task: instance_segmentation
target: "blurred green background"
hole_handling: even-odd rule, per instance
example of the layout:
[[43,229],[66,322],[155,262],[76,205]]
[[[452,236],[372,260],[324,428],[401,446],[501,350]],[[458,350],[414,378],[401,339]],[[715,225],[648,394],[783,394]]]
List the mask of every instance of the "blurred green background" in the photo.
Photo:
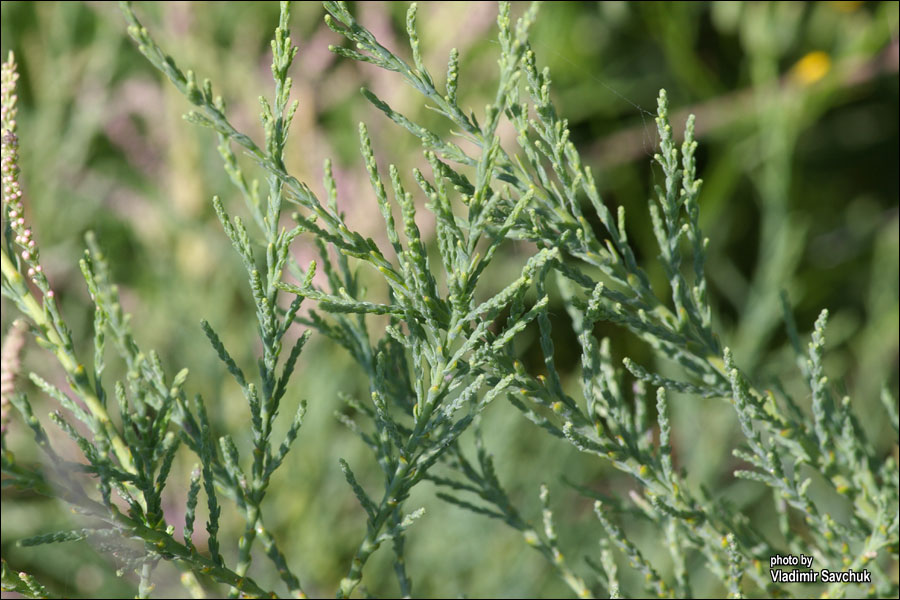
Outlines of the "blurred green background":
[[[558,110],[596,176],[607,204],[627,207],[629,234],[662,295],[667,294],[646,212],[651,186],[662,177],[653,167],[655,98],[661,86],[668,90],[677,131],[690,111],[697,115],[703,229],[710,238],[708,276],[719,329],[741,365],[763,385],[779,380],[802,401],[807,397],[783,332],[779,291],[787,291],[801,332],[808,332],[822,307],[831,310],[826,369],[839,391],[850,396],[878,451],[898,456],[876,398],[884,384],[898,397],[898,11],[897,2],[742,3],[556,2],[543,6],[531,37],[539,64],[550,66]],[[207,318],[242,365],[250,369],[259,348],[246,277],[212,210],[211,196],[219,194],[232,214],[242,214],[243,202],[227,181],[211,134],[181,120],[189,105],[138,53],[113,2],[2,2],[2,54],[14,50],[21,69],[19,121],[22,182],[47,273],[85,355],[90,352],[91,306],[77,267],[85,231],[93,230],[108,253],[141,347],[157,349],[170,373],[189,367],[188,390],[204,396],[218,432],[235,431],[243,449],[248,409],[200,330],[199,321]],[[316,336],[303,355],[282,413],[291,414],[301,397],[310,401],[309,417],[286,464],[275,477],[264,507],[266,519],[310,596],[331,596],[364,532],[364,517],[336,462],[343,456],[372,491],[382,483],[364,445],[334,419],[340,392],[366,399],[367,385],[341,348]],[[408,169],[425,163],[415,140],[366,103],[358,92],[363,84],[400,111],[443,132],[450,130],[394,75],[332,56],[326,46],[342,41],[322,24],[322,7],[306,2],[293,6],[292,35],[301,50],[291,72],[300,106],[287,152],[287,169],[320,193],[322,159],[334,159],[342,209],[351,225],[382,242],[385,238],[357,147],[357,122],[367,122],[379,161]],[[423,483],[407,504],[428,509],[409,534],[407,562],[417,596],[513,597],[569,595],[547,564],[504,525],[441,503]],[[138,3],[145,25],[180,65],[212,79],[237,127],[261,140],[257,96],[271,94],[269,39],[277,21],[277,3]],[[588,575],[582,556],[596,555],[602,530],[590,512],[590,503],[564,484],[563,478],[624,499],[634,482],[576,453],[567,443],[543,437],[509,405],[498,401],[484,417],[484,434],[501,478],[523,515],[539,523],[538,485],[545,481],[551,489],[563,549],[576,570]],[[16,539],[78,524],[64,504],[6,489],[2,491],[2,555],[14,568],[29,571],[66,597],[134,594],[134,580],[117,577],[115,561],[85,543],[18,549]],[[754,484],[732,479],[736,418],[720,401],[682,396],[672,405],[677,466],[687,469],[690,483],[729,498],[777,542],[769,494]],[[461,52],[460,103],[478,110],[492,98],[498,51],[495,3],[441,2],[419,6],[419,28],[427,63],[440,81],[452,46]],[[407,57],[405,3],[366,2],[353,8],[384,45]],[[575,385],[578,353],[561,305],[554,308],[559,364]],[[184,453],[174,473],[166,514],[179,532],[192,458]],[[364,582],[375,595],[397,595],[387,548],[368,565]],[[664,371],[646,347],[621,330],[608,327],[615,354]],[[652,529],[625,520],[625,528],[664,574],[668,567]],[[510,247],[495,270],[497,290],[516,275],[527,254],[525,247]],[[25,366],[62,385],[62,372],[31,342],[25,352]],[[15,420],[7,443],[20,459],[41,460],[28,435]],[[227,503],[220,539],[232,564],[241,523]],[[697,557],[688,557],[697,595],[718,593]],[[158,595],[182,594],[167,565],[158,571]],[[302,264],[315,257],[311,240],[300,238],[294,251]],[[264,560],[256,560],[250,574],[266,582],[277,580]],[[55,408],[22,382],[41,416]],[[525,336],[520,350],[537,365],[537,342]],[[4,298],[1,329],[6,332],[16,312]],[[433,229],[424,210],[418,224],[426,234]]]

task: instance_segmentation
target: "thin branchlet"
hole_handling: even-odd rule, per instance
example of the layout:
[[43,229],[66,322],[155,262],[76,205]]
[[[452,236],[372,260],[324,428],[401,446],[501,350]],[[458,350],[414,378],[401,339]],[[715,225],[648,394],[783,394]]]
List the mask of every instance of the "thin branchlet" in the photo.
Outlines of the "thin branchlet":
[[[365,399],[346,398],[354,417],[339,415],[372,452],[381,480],[374,486],[342,458],[338,465],[359,505],[365,532],[336,590],[339,598],[361,589],[365,567],[376,550],[390,546],[400,596],[415,595],[405,555],[407,531],[424,513],[406,504],[417,484],[429,480],[443,500],[507,524],[544,557],[577,597],[622,593],[614,547],[643,575],[643,593],[663,598],[692,595],[688,558],[702,562],[732,598],[756,588],[773,597],[790,591],[759,566],[784,548],[798,553],[800,537],[792,530],[791,511],[803,515],[805,547],[823,569],[871,569],[879,593],[896,594],[896,588],[875,558],[898,547],[897,464],[877,457],[847,399],[835,396],[824,366],[826,311],[817,322],[802,366],[811,399],[808,416],[789,395],[761,390],[718,339],[705,274],[708,240],[700,229],[700,195],[693,116],[688,119],[680,147],[675,141],[667,93],[660,91],[657,108],[658,153],[653,157],[664,178],[646,207],[669,290],[659,295],[628,236],[625,209],[607,206],[553,102],[552,80],[528,41],[538,3],[514,19],[510,3],[501,2],[498,10],[499,78],[489,104],[479,113],[461,107],[460,52],[451,50],[443,87],[432,77],[418,29],[419,7],[410,5],[405,22],[412,63],[380,43],[343,2],[326,2],[326,24],[352,45],[331,47],[337,55],[385,69],[410,85],[470,143],[459,145],[391,107],[368,89],[362,94],[389,119],[419,140],[430,173],[377,167],[377,141],[359,124],[360,150],[391,251],[350,227],[338,209],[338,185],[326,160],[323,203],[307,185],[287,172],[284,155],[296,106],[290,74],[297,49],[290,38],[290,4],[283,1],[271,45],[273,93],[260,96],[262,141],[236,130],[211,82],[179,67],[155,42],[129,2],[121,2],[129,32],[146,58],[195,106],[185,119],[215,131],[225,171],[250,217],[246,225],[227,195],[210,202],[245,272],[259,337],[255,373],[239,368],[245,357],[228,348],[207,320],[200,326],[245,399],[250,439],[215,430],[202,398],[187,399],[188,370],[167,374],[160,356],[140,350],[99,243],[90,234],[80,267],[94,305],[93,368],[83,365],[42,266],[34,232],[27,222],[19,167],[15,60],[11,54],[2,71],[3,293],[13,300],[39,344],[51,352],[67,376],[67,391],[32,373],[30,380],[61,408],[51,419],[79,447],[95,489],[70,476],[73,463],[60,456],[26,396],[13,388],[4,349],[3,432],[10,426],[7,404],[14,406],[46,455],[56,487],[3,451],[3,472],[12,485],[59,496],[96,520],[98,527],[44,533],[20,542],[29,545],[102,538],[101,548],[114,548],[117,536],[139,545],[113,550],[138,577],[138,597],[152,593],[154,567],[164,559],[183,569],[188,590],[202,591],[195,574],[224,586],[232,597],[273,597],[277,593],[248,577],[258,545],[292,597],[306,597],[297,574],[306,566],[286,557],[264,520],[263,502],[273,478],[300,434],[307,408],[291,380],[312,330],[346,348],[369,383]],[[619,522],[627,506],[574,483],[571,487],[593,499],[600,549],[588,561],[595,579],[586,579],[566,557],[546,485],[540,485],[541,528],[512,504],[481,435],[481,417],[499,397],[554,437],[628,475],[634,483],[627,510],[658,527],[672,565],[654,565]],[[734,475],[772,490],[784,542],[749,526],[743,513],[692,485],[678,465],[672,406],[689,396],[728,399],[744,438],[733,454],[745,464]],[[595,324],[612,323],[647,343],[656,357],[677,366],[681,373],[614,358],[609,340],[595,338]],[[180,542],[161,506],[179,451],[197,456],[187,487]],[[562,304],[578,339],[580,385],[570,386],[559,365],[558,323],[550,309]],[[491,265],[508,245],[526,239],[537,247],[508,282],[486,281]],[[28,573],[14,573],[3,563],[3,590],[44,597],[48,591]],[[849,518],[840,518],[809,492],[813,472],[847,503]],[[529,329],[537,335],[541,374],[526,369],[516,342]],[[245,523],[237,542],[219,536],[225,498]],[[193,542],[200,492],[206,497],[206,551]],[[322,261],[300,266],[290,248],[308,241],[318,248]],[[124,382],[110,382],[105,372],[110,348],[128,372]],[[357,265],[381,279],[380,298],[362,288]],[[277,417],[288,403],[297,407],[283,437],[275,436]],[[422,233],[420,199],[434,225],[435,249]],[[849,593],[847,583],[832,583],[823,590],[830,598]],[[241,165],[235,146],[255,163],[260,180]],[[883,401],[897,432],[896,402],[885,391]],[[796,326],[789,317],[787,331],[796,351],[802,350]],[[467,431],[474,431],[475,458],[464,448]],[[512,144],[500,139],[504,123],[517,133]],[[287,203],[295,209],[289,229],[283,224]],[[316,307],[301,316],[303,301]]]

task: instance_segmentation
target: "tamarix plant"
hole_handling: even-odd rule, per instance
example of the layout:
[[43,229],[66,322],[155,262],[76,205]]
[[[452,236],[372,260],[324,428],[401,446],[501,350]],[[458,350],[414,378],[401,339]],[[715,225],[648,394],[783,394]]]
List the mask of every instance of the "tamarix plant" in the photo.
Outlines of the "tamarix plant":
[[[724,345],[711,308],[705,275],[708,241],[701,230],[693,116],[686,121],[683,144],[675,143],[665,90],[658,96],[656,163],[663,176],[648,209],[668,290],[661,296],[628,236],[624,207],[609,208],[552,101],[550,72],[540,68],[528,36],[539,6],[513,20],[509,3],[499,4],[499,75],[493,101],[477,114],[459,105],[459,54],[452,50],[442,86],[425,65],[412,4],[405,19],[413,64],[382,45],[342,2],[325,2],[327,25],[349,42],[330,49],[344,58],[373,64],[411,85],[456,133],[445,137],[399,113],[367,89],[363,95],[395,123],[420,140],[428,168],[412,170],[415,190],[403,183],[408,175],[391,164],[385,177],[366,127],[359,126],[360,148],[390,249],[352,229],[338,208],[338,186],[326,159],[323,200],[286,170],[284,155],[294,113],[289,72],[297,50],[289,36],[290,4],[284,1],[272,45],[273,96],[260,98],[264,139],[258,142],[236,128],[211,82],[183,69],[159,47],[127,1],[121,8],[138,49],[195,107],[185,119],[215,131],[224,167],[253,219],[245,224],[229,201],[211,199],[221,226],[247,272],[247,290],[257,318],[257,373],[246,374],[215,330],[223,324],[202,322],[202,329],[244,396],[251,436],[245,448],[232,432],[216,430],[208,413],[215,406],[192,394],[187,368],[173,372],[155,352],[142,350],[134,337],[99,241],[89,234],[80,267],[93,303],[93,356],[87,360],[77,348],[41,264],[36,235],[27,221],[17,153],[16,64],[11,53],[2,74],[3,294],[15,303],[25,323],[9,333],[3,354],[3,484],[56,497],[87,517],[90,526],[19,540],[25,546],[90,539],[125,572],[136,572],[138,597],[150,597],[159,561],[171,561],[182,573],[183,593],[257,597],[307,597],[302,583],[309,567],[280,551],[280,533],[267,528],[263,501],[271,480],[300,433],[307,407],[293,373],[309,335],[322,335],[346,349],[368,381],[369,398],[352,400],[339,418],[366,443],[382,473],[378,488],[358,476],[346,460],[339,465],[360,506],[365,530],[341,580],[333,582],[338,598],[359,593],[367,564],[375,551],[391,552],[399,596],[416,596],[405,556],[407,533],[424,511],[410,503],[411,491],[427,480],[441,499],[508,524],[548,561],[575,596],[690,597],[699,571],[713,575],[730,597],[811,595],[897,597],[898,466],[869,442],[848,397],[838,396],[823,371],[826,310],[821,313],[806,351],[785,303],[785,324],[812,401],[757,386]],[[548,486],[534,482],[543,508],[540,527],[513,505],[482,439],[480,420],[486,410],[523,414],[541,431],[632,477],[631,512],[585,486],[572,486],[594,503],[582,527],[596,532],[598,551],[575,563],[557,535]],[[716,397],[730,403],[745,439],[728,449],[743,464],[733,475],[771,492],[779,528],[769,532],[674,465],[669,405]],[[24,327],[66,373],[66,391],[32,372],[29,379],[60,408],[49,417],[82,452],[78,459],[60,451],[20,387],[13,386]],[[655,354],[678,366],[663,373],[626,358],[620,367],[595,327],[604,321],[646,342]],[[557,363],[552,305],[563,306],[579,343],[580,385],[568,385]],[[498,254],[514,242],[533,250],[514,278],[499,287],[485,275]],[[21,463],[6,447],[6,430],[23,422],[48,459],[44,466]],[[622,515],[637,515],[669,550],[670,559],[658,564],[624,532]],[[53,591],[3,561],[2,589],[47,598]],[[186,488],[183,523],[173,523],[161,506],[165,487]],[[529,331],[539,336],[542,366],[528,369],[515,342]],[[235,511],[245,524],[238,540],[219,537],[221,511]],[[198,464],[187,482],[172,481],[177,454],[190,454]],[[249,576],[252,561],[266,557],[282,581],[261,581]],[[195,544],[195,517],[202,495],[206,502],[206,547]],[[322,260],[299,265],[291,247],[315,244]],[[125,364],[125,381],[111,381],[104,368],[109,353]],[[285,401],[298,407],[283,436],[273,434]],[[896,402],[886,390],[881,399],[897,436]],[[419,199],[423,199],[436,242],[422,235]],[[641,577],[619,576],[617,550]],[[242,168],[238,153],[249,156],[265,187]],[[809,492],[813,481],[841,500]],[[474,457],[462,435],[474,431]],[[372,277],[382,284],[370,291],[362,283]]]

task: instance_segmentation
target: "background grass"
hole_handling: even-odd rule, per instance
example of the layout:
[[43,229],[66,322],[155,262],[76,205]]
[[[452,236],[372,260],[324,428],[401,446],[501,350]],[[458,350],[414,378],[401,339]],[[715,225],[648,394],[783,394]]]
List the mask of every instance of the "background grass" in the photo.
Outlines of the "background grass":
[[[707,274],[718,327],[742,366],[762,382],[777,381],[806,398],[781,325],[779,290],[788,292],[801,331],[808,331],[821,307],[831,310],[826,369],[838,388],[851,395],[864,426],[884,453],[897,455],[876,399],[883,384],[898,391],[898,9],[897,2],[749,3],[555,2],[543,7],[532,36],[539,64],[551,67],[554,97],[608,204],[626,205],[629,233],[660,290],[665,287],[646,210],[651,187],[662,175],[650,165],[655,139],[652,111],[659,87],[668,89],[678,129],[689,111],[698,114],[702,228],[711,239]],[[15,51],[20,67],[20,146],[23,185],[47,272],[82,348],[90,346],[91,306],[77,267],[84,231],[94,230],[108,253],[141,346],[158,350],[170,372],[189,366],[189,392],[204,394],[217,430],[244,433],[248,409],[198,328],[201,317],[210,321],[244,368],[253,365],[256,333],[244,274],[213,213],[210,197],[218,193],[232,212],[242,205],[224,175],[211,133],[181,121],[189,104],[136,52],[115,3],[2,2],[2,52]],[[311,406],[296,446],[274,481],[266,501],[266,520],[311,596],[332,595],[363,533],[364,517],[338,469],[337,457],[346,458],[365,486],[378,478],[364,445],[334,419],[341,393],[365,398],[367,386],[343,351],[315,335],[286,400],[285,415],[304,397]],[[305,1],[294,6],[292,33],[301,50],[293,68],[294,96],[301,104],[287,152],[287,169],[319,193],[322,159],[334,159],[342,209],[352,225],[381,242],[385,240],[357,147],[357,122],[367,122],[379,161],[396,163],[404,173],[424,162],[415,140],[367,104],[357,91],[364,84],[398,110],[441,128],[445,126],[422,106],[419,97],[390,74],[332,56],[326,46],[341,41],[322,25],[322,8]],[[569,593],[540,557],[503,525],[434,500],[431,485],[423,483],[407,504],[427,507],[426,516],[409,531],[408,564],[416,595],[553,596]],[[212,79],[238,127],[261,139],[256,97],[271,94],[268,41],[277,21],[277,4],[235,3],[139,3],[146,25],[180,64]],[[526,517],[539,521],[538,484],[546,481],[551,490],[563,548],[578,571],[586,572],[581,556],[595,555],[601,530],[585,501],[563,479],[624,499],[632,481],[576,454],[568,444],[542,436],[510,406],[499,402],[485,416],[483,430],[503,482]],[[84,543],[18,549],[16,539],[78,524],[61,502],[2,490],[2,555],[13,568],[27,570],[65,596],[133,595],[134,581],[116,576],[116,561]],[[691,485],[703,485],[743,506],[757,527],[778,539],[768,491],[732,477],[736,418],[720,401],[681,396],[672,403],[676,467],[686,468]],[[460,96],[476,111],[492,95],[497,55],[494,3],[425,3],[419,8],[420,38],[432,71],[440,74],[451,46],[461,49]],[[360,19],[394,50],[405,55],[404,4],[369,2],[354,7]],[[375,595],[397,594],[386,550],[368,565],[364,582]],[[181,522],[191,458],[181,455],[166,509],[171,523]],[[640,342],[609,325],[615,357],[629,356],[649,367],[655,358]],[[626,519],[624,528],[665,574],[656,532]],[[493,273],[499,288],[517,272],[529,249],[511,246]],[[39,348],[28,345],[25,366],[58,383],[64,377]],[[20,457],[40,460],[26,432],[14,421],[7,446]],[[572,379],[579,368],[574,337],[557,343],[557,362]],[[717,585],[696,562],[692,574],[697,595],[718,593]],[[227,506],[220,540],[236,540],[242,524]],[[537,339],[524,336],[520,350],[538,368]],[[314,258],[311,241],[300,237],[295,252],[302,263]],[[162,569],[157,593],[177,596],[179,589]],[[22,382],[43,415],[55,407]],[[262,560],[250,572],[266,582],[275,578]],[[3,299],[2,329],[5,333],[16,311]],[[565,311],[559,305],[553,331],[566,332]],[[418,224],[427,235],[433,228],[422,210]],[[236,544],[223,547],[227,559],[236,555]]]

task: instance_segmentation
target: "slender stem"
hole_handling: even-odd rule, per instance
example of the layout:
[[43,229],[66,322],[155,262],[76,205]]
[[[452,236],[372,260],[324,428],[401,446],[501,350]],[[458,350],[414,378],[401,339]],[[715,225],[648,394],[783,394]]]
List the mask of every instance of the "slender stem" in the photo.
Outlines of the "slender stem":
[[130,451],[115,429],[104,406],[90,385],[84,366],[76,362],[74,356],[65,350],[65,344],[42,306],[38,303],[24,283],[24,279],[5,252],[0,252],[0,264],[4,276],[15,293],[24,312],[44,334],[51,345],[51,349],[69,377],[70,384],[83,400],[93,416],[101,426],[124,470],[133,475],[137,474]]

